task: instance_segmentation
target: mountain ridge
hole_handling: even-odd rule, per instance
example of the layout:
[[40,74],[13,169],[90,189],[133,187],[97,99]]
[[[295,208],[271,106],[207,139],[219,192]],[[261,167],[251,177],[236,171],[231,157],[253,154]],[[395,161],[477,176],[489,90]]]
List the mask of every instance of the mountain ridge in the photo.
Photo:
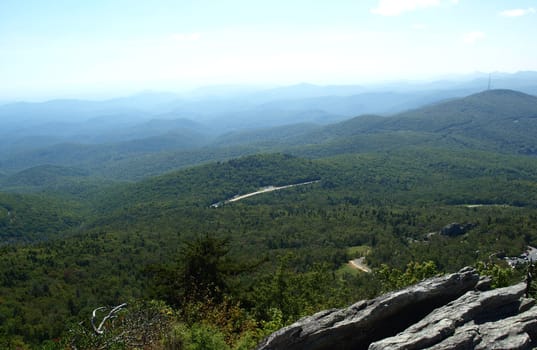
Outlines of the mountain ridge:
[[[306,122],[299,124],[234,131],[220,134],[207,134],[203,124],[183,118],[168,121],[155,118],[139,127],[119,129],[118,135],[124,134],[122,141],[103,144],[79,144],[71,141],[48,146],[39,146],[41,138],[35,138],[37,148],[17,152],[6,146],[4,150],[9,150],[0,160],[0,169],[11,172],[42,164],[70,165],[95,171],[104,176],[116,176],[112,173],[122,173],[122,179],[128,179],[129,169],[138,168],[143,171],[152,162],[152,171],[146,175],[153,175],[177,168],[194,165],[208,161],[215,161],[262,152],[283,152],[311,158],[356,152],[360,153],[392,150],[412,146],[440,146],[448,148],[490,150],[506,153],[529,155],[537,155],[537,141],[534,137],[537,132],[537,97],[512,90],[490,90],[460,98],[436,103],[390,116],[364,115],[327,125]],[[129,140],[128,135],[151,136]],[[137,173],[133,178],[143,177],[145,173]],[[165,132],[168,127],[174,128],[172,132]]]

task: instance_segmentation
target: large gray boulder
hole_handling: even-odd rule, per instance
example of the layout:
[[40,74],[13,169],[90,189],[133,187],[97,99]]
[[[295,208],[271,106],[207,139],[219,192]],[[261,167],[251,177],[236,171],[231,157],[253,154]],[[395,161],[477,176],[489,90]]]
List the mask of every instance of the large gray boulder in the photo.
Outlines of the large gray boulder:
[[361,301],[345,309],[327,310],[301,320],[272,334],[259,345],[257,349],[262,350],[269,350],[284,349],[288,350],[301,349],[317,350],[328,349],[366,349],[370,343],[394,335],[420,320],[435,309],[454,300],[475,287],[479,280],[479,275],[472,269],[466,268],[456,273],[440,277],[429,279],[405,289],[386,294],[371,300]]
[[453,349],[531,349],[536,346],[537,334],[537,308],[533,299],[524,298],[525,283],[487,291],[488,284],[486,279],[480,279],[477,273],[472,268],[465,268],[458,272],[450,275],[432,278],[398,291],[386,294],[371,300],[361,301],[347,308],[324,311],[303,319],[272,334],[258,346],[258,350],[306,349],[310,350],[337,349],[434,349],[438,350]]
[[[528,318],[537,314],[537,308],[531,308],[525,312],[520,313],[523,297],[526,287],[525,282],[513,286],[484,292],[474,291],[469,291],[459,298],[442,307],[436,309],[420,321],[395,336],[378,341],[369,346],[369,350],[410,349],[423,349],[427,348],[438,349],[524,349],[529,347],[523,347],[531,343],[530,337],[525,328]],[[533,323],[537,324],[537,320],[532,320],[529,325],[537,330]]]

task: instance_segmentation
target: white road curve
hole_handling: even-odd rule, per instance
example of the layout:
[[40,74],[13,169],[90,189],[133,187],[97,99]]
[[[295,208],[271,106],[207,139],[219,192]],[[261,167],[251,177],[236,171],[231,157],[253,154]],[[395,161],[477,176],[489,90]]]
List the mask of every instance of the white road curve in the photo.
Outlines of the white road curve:
[[310,181],[301,183],[282,186],[268,186],[261,189],[257,191],[241,195],[234,196],[233,198],[226,200],[222,202],[218,202],[211,205],[211,207],[216,208],[224,204],[239,201],[243,199],[247,198],[264,193],[295,187],[305,185],[316,183],[321,180],[316,180],[314,181]]

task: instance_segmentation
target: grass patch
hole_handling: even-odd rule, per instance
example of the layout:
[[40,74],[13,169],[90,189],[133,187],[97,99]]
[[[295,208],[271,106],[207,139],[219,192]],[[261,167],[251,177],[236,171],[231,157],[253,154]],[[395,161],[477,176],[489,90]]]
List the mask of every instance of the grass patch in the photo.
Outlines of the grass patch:
[[351,258],[356,258],[366,256],[370,253],[371,249],[371,247],[366,245],[360,245],[358,246],[352,246],[347,248],[347,255]]
[[336,270],[336,276],[341,277],[344,275],[348,274],[353,275],[357,275],[363,273],[365,273],[364,272],[358,269],[354,268],[349,265],[349,263],[345,263],[347,264],[342,264],[340,268]]

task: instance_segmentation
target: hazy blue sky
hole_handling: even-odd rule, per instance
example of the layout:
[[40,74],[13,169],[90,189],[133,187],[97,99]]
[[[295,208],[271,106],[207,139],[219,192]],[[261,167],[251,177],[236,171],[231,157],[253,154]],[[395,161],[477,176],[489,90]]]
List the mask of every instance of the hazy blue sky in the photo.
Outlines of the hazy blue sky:
[[255,83],[282,84],[305,82],[324,84],[342,83],[346,84],[399,79],[419,79],[437,75],[478,71],[502,71],[537,70],[537,1],[471,0],[144,0],[0,0],[0,99],[70,96],[86,92],[122,93],[148,89],[179,89],[202,85]]

